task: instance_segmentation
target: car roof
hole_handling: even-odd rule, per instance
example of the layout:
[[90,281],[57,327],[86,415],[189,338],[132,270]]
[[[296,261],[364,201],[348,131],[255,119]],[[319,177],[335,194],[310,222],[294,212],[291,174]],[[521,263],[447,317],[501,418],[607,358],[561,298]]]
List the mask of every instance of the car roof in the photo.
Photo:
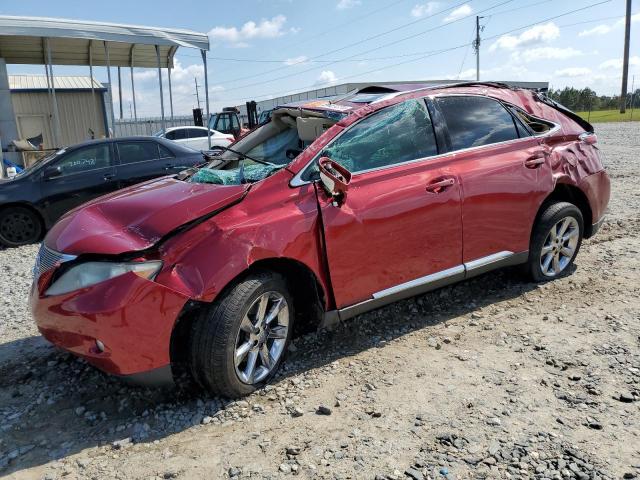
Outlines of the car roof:
[[68,151],[77,149],[83,147],[93,145],[125,141],[151,141],[160,143],[170,148],[174,149],[177,144],[176,143],[161,137],[145,136],[129,136],[125,137],[108,138],[88,140],[80,143],[71,145],[64,147],[64,150]]
[[207,128],[203,126],[187,125],[185,126],[180,126],[170,127],[165,129],[165,132],[183,129],[198,129],[207,130]]
[[407,99],[423,96],[447,93],[469,93],[482,94],[503,99],[509,98],[513,101],[514,97],[507,92],[525,92],[530,95],[531,91],[496,82],[459,82],[455,83],[431,84],[401,83],[389,85],[371,85],[343,95],[336,95],[310,100],[304,100],[285,104],[275,108],[297,108],[317,111],[325,113],[340,113],[344,115],[349,115],[368,105],[394,99],[398,102]]

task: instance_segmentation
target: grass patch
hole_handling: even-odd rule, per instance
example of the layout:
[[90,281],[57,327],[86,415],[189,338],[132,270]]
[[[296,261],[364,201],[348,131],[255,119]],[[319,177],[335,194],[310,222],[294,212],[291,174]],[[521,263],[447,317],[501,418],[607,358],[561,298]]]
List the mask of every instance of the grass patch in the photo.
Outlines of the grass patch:
[[[580,116],[591,123],[619,122],[632,121],[631,115],[632,111],[628,108],[625,114],[620,114],[618,109],[612,110],[591,111],[590,115],[589,117],[589,112],[575,112]],[[640,109],[635,109],[633,113],[633,121],[640,121]]]

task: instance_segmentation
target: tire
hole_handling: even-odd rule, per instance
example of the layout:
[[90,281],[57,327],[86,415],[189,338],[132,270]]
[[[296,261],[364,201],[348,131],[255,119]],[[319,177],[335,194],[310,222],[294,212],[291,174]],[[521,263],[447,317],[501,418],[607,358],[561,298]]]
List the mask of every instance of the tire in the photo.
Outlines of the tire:
[[0,244],[9,247],[15,247],[34,243],[40,240],[43,232],[43,224],[38,214],[30,208],[21,206],[11,206],[0,209]]
[[[293,329],[293,301],[283,277],[273,272],[265,271],[246,277],[229,289],[209,307],[200,312],[192,325],[189,344],[189,368],[194,379],[204,388],[212,393],[231,398],[235,398],[247,395],[266,384],[277,371],[286,353]],[[279,312],[269,323],[270,313]],[[254,366],[252,371],[250,361]]]
[[[526,270],[530,278],[536,282],[543,282],[552,280],[566,274],[575,260],[582,242],[584,231],[584,221],[580,210],[573,204],[566,202],[548,204],[536,224],[533,231]],[[562,233],[561,237],[557,233]]]

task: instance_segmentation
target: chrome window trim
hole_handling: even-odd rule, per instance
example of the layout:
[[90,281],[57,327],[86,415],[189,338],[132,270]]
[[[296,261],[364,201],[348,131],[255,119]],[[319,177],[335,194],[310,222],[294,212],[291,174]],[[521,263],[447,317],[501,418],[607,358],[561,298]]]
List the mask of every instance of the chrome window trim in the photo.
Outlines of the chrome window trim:
[[[559,124],[545,119],[540,119],[555,126],[548,131],[538,135],[533,135],[526,137],[521,137],[514,139],[501,142],[493,143],[456,150],[436,155],[383,166],[351,173],[354,176],[410,164],[427,160],[433,160],[468,152],[496,146],[497,145],[506,145],[527,140],[534,138],[539,139],[546,137],[551,136],[559,131],[561,127]],[[302,179],[301,177],[312,164],[318,160],[320,152],[310,160],[289,182],[290,187],[300,187],[314,182]],[[489,98],[499,103],[503,103],[495,98],[477,94],[439,94],[435,95],[428,95],[420,98],[424,99],[428,97],[432,99],[441,96],[475,96],[485,98]],[[365,116],[342,131],[327,144],[322,150],[328,147],[352,127],[370,116]],[[532,115],[530,115],[535,118],[539,118]]]

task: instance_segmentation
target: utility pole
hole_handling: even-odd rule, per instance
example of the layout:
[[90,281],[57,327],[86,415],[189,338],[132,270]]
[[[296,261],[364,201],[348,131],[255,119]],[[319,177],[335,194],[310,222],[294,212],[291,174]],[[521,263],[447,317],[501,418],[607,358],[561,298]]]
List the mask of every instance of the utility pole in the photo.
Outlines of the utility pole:
[[117,68],[118,80],[118,84],[119,104],[119,118],[123,120],[123,108],[122,95],[121,74],[121,68],[119,65]]
[[623,61],[622,84],[620,102],[620,113],[626,113],[626,97],[627,93],[628,71],[629,58],[630,40],[631,18],[631,6],[632,0],[626,0],[625,36],[624,50]]
[[480,81],[480,49],[481,41],[480,32],[484,29],[480,25],[480,19],[485,18],[480,16],[476,16],[476,38],[473,44],[474,49],[476,53],[476,81]]
[[195,96],[197,97],[197,101],[198,109],[200,109],[199,89],[199,88],[196,77],[194,77],[195,85],[195,89],[196,91]]

